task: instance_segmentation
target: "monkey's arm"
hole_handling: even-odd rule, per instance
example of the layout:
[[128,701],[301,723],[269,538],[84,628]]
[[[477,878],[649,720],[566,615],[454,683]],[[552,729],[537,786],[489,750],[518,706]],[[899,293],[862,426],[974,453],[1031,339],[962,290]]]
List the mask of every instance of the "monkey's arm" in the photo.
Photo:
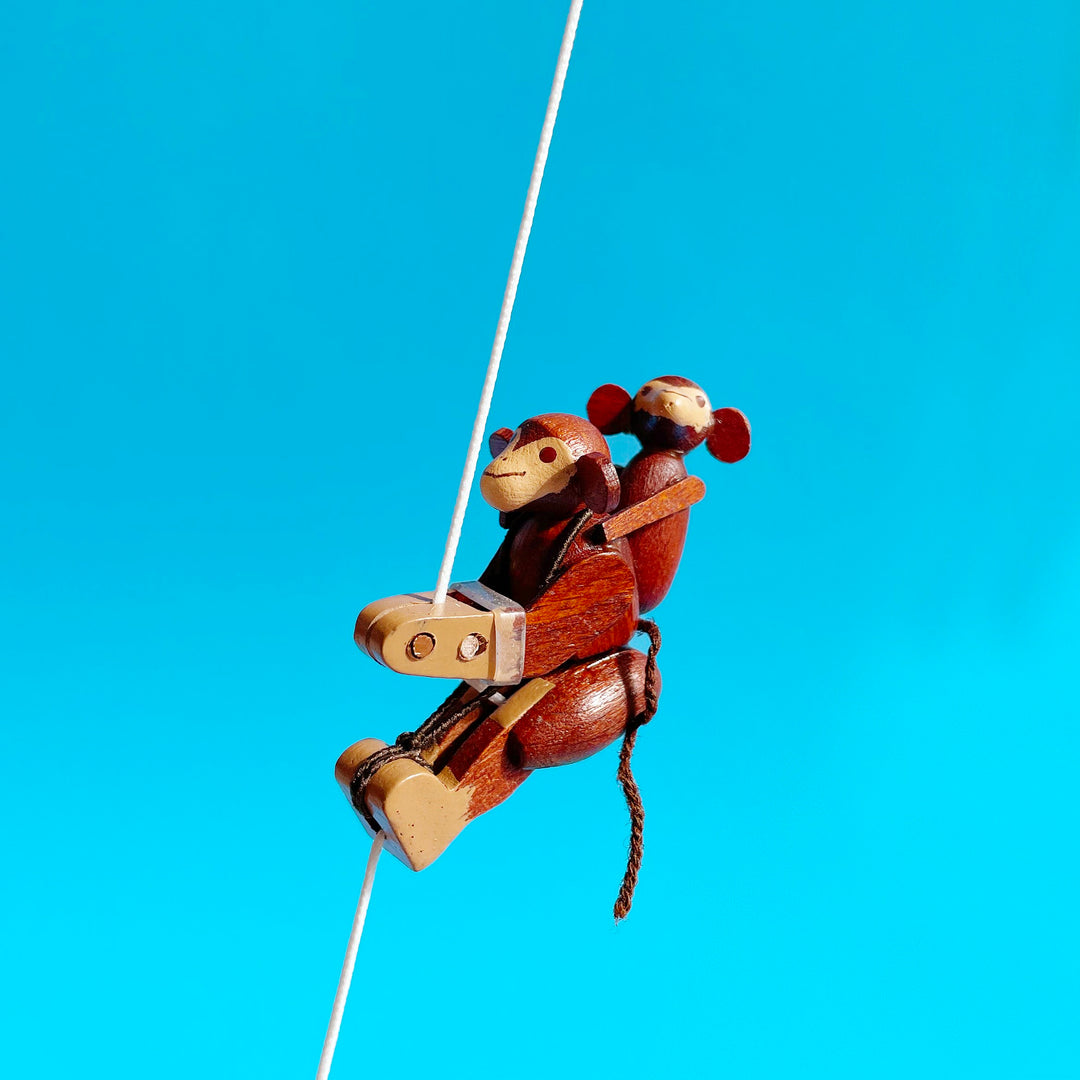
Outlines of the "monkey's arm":
[[550,673],[571,658],[584,659],[628,643],[635,632],[638,615],[637,591],[634,573],[627,561],[616,551],[609,548],[584,557],[563,569],[547,588],[526,610],[524,678]]
[[509,533],[500,545],[488,566],[478,580],[488,588],[496,592],[505,594],[509,587],[509,578],[508,571],[511,537]]

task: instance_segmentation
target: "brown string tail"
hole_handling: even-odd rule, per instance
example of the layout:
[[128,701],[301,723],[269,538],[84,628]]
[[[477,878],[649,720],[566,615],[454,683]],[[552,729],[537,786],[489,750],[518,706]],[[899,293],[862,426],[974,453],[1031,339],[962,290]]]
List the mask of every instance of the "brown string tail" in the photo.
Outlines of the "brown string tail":
[[622,787],[630,817],[631,830],[626,868],[614,909],[616,923],[626,917],[630,911],[643,855],[644,808],[639,789],[632,772],[631,761],[639,727],[654,717],[658,707],[659,695],[657,685],[658,672],[656,658],[661,646],[661,636],[657,625],[649,620],[639,620],[637,630],[648,635],[650,640],[646,663],[645,682],[645,711],[629,721],[620,751],[617,778]]

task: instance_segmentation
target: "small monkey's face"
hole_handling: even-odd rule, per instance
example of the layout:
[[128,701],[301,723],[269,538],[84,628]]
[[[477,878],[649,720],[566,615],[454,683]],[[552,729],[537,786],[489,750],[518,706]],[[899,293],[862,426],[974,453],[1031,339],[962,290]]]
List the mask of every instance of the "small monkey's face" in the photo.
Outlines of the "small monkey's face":
[[684,453],[695,447],[705,439],[713,423],[712,407],[703,390],[690,380],[670,378],[651,379],[640,389],[633,400],[630,427],[645,445]]
[[510,441],[481,475],[480,486],[481,495],[488,504],[501,512],[508,513],[518,510],[544,497],[564,491],[574,478],[576,470],[576,460],[569,447],[563,440],[551,436],[533,439],[523,443],[521,429],[517,429]]
[[633,403],[634,411],[647,413],[657,418],[666,418],[679,427],[688,427],[705,434],[712,425],[712,408],[703,390],[695,385],[674,385],[663,378],[648,381],[638,392]]

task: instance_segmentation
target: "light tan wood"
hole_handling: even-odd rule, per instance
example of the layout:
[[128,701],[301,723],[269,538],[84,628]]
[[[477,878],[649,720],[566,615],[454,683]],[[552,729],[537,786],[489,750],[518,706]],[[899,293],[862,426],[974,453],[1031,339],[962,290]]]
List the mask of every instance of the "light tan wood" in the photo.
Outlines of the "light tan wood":
[[521,680],[524,669],[524,612],[520,605],[476,583],[455,584],[443,605],[433,606],[431,592],[398,595],[377,601],[361,610],[353,637],[360,648],[378,662],[398,673],[457,679],[478,684],[512,685]]
[[[399,758],[382,766],[373,774],[365,789],[365,803],[387,836],[386,849],[413,870],[418,871],[431,864],[449,845],[471,818],[488,808],[481,792],[478,800],[474,783],[459,783],[451,767],[445,767],[437,774],[408,758]],[[553,682],[538,678],[529,681],[498,707],[486,720],[504,733],[499,739],[498,756],[502,755],[506,736],[519,720],[554,688]],[[335,779],[351,803],[351,782],[361,764],[387,744],[377,739],[365,739],[349,747],[339,758],[335,767]],[[370,822],[360,810],[353,807],[368,834],[374,835]]]
[[[533,678],[514,693],[487,718],[486,723],[496,725],[508,733],[520,719],[546,696],[556,685],[545,678]],[[437,775],[448,787],[457,788],[460,781],[450,765],[446,765]],[[463,785],[461,789],[467,791],[471,800],[472,792],[472,785]]]
[[680,480],[663,490],[618,512],[598,526],[606,542],[626,536],[646,526],[687,509],[703,499],[705,492],[705,483],[699,478],[690,476]]
[[[399,758],[384,765],[375,772],[365,790],[365,800],[369,810],[387,836],[385,848],[416,872],[426,868],[444,851],[468,822],[469,792],[453,789],[428,769],[407,758]],[[338,760],[334,771],[339,784],[351,802],[350,782],[359,764],[387,745],[378,739],[365,739],[347,749]],[[373,835],[370,824],[361,812],[356,813],[368,833]]]
[[[615,914],[626,914],[640,857],[643,809],[629,766],[634,734],[655,712],[661,684],[654,656],[660,645],[657,628],[638,616],[661,602],[675,577],[685,541],[690,508],[704,497],[705,484],[687,473],[684,456],[701,444],[722,461],[736,461],[749,450],[749,424],[737,409],[712,410],[700,386],[678,375],[650,381],[633,397],[613,383],[599,389],[589,401],[590,422],[568,414],[545,414],[527,419],[515,430],[500,428],[489,441],[494,460],[480,479],[481,494],[498,511],[507,536],[479,582],[453,585],[445,603],[434,606],[431,593],[405,594],[376,602],[360,612],[355,637],[361,649],[395,672],[464,680],[417,731],[401,737],[399,747],[369,762],[386,744],[370,738],[352,746],[338,759],[337,780],[352,803],[352,787],[364,786],[358,812],[365,829],[386,831],[388,850],[415,871],[432,864],[470,820],[506,800],[535,770],[577,762],[625,735],[618,774],[632,817],[631,859]],[[604,434],[628,431],[637,436],[643,448],[621,471],[614,466]],[[651,638],[649,656],[627,646],[639,630]]]
[[518,690],[492,714],[492,718],[504,728],[509,729],[530,709],[538,703],[554,688],[555,684],[547,679],[538,677],[530,680]]
[[575,478],[578,456],[564,440],[550,436],[536,439],[522,446],[520,428],[515,437],[481,474],[480,483],[481,495],[488,504],[503,512],[515,511],[541,498],[564,491]]

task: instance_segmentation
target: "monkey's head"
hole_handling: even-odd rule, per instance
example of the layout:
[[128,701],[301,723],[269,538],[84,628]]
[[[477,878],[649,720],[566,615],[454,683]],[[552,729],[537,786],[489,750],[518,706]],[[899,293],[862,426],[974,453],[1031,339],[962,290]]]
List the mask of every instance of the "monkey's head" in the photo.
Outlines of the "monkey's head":
[[725,408],[714,411],[702,388],[689,379],[671,375],[653,379],[644,384],[634,397],[621,387],[610,383],[600,387],[589,399],[587,410],[591,421],[605,434],[633,432],[646,450],[665,450],[684,455],[705,441],[712,456],[726,462],[738,461],[750,451],[750,428],[745,416],[737,409]]
[[609,513],[619,504],[619,483],[606,440],[592,423],[573,415],[553,413],[528,419],[515,430],[503,428],[490,435],[489,444],[494,460],[481,475],[480,488],[482,497],[492,506],[505,514],[525,508],[555,515],[570,515],[586,506],[596,513]]

